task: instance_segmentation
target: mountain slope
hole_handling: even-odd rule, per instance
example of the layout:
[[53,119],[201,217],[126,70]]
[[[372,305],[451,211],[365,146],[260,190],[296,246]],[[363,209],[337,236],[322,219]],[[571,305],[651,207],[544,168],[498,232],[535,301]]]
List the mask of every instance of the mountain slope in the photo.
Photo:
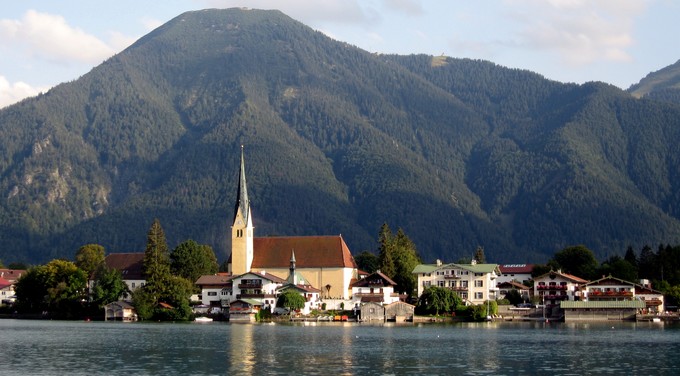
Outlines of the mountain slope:
[[424,260],[468,258],[480,244],[490,260],[501,262],[539,261],[566,245],[584,243],[601,255],[621,252],[628,246],[680,240],[678,159],[672,151],[679,138],[679,108],[658,102],[639,101],[624,92],[604,84],[569,85],[550,81],[530,72],[507,69],[487,62],[438,57],[376,55],[328,38],[276,11],[230,9],[190,12],[178,16],[79,79],[0,111],[0,189],[7,197],[0,206],[2,239],[12,246],[1,250],[0,258],[43,261],[51,257],[70,257],[81,244],[96,242],[115,252],[142,250],[151,219],[159,217],[172,247],[188,237],[212,245],[224,259],[237,179],[239,147],[244,144],[257,235],[342,234],[353,252],[375,248],[376,233],[383,222],[403,229],[415,241]]

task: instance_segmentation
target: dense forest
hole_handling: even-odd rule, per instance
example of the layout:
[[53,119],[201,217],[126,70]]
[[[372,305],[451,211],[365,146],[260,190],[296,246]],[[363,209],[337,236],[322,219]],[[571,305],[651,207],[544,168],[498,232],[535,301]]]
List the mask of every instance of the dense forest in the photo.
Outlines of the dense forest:
[[680,105],[672,100],[678,75],[666,73],[640,81],[645,91],[624,91],[604,83],[562,84],[527,71],[501,67],[490,62],[420,55],[404,56],[373,54],[332,39],[276,11],[232,9],[189,12],[175,18],[78,79],[0,111],[0,260],[37,263],[71,254],[83,244],[99,243],[111,252],[141,251],[147,226],[154,217],[163,221],[171,248],[188,238],[213,246],[219,259],[226,259],[237,178],[240,145],[244,145],[256,236],[341,234],[354,253],[377,249],[376,230],[385,222],[408,233],[424,262],[471,257],[478,247],[483,247],[490,262],[543,262],[558,249],[583,243],[601,259],[649,244],[680,244],[680,155],[676,152],[680,134]]

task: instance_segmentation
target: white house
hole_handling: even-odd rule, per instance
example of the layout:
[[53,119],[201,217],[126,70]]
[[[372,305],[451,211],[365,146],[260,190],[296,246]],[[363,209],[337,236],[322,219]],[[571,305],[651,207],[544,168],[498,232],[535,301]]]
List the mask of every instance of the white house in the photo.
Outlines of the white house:
[[0,304],[12,304],[16,301],[15,291],[15,287],[16,283],[19,278],[26,270],[0,269]]
[[219,273],[212,275],[202,275],[195,283],[201,290],[200,299],[202,304],[207,306],[220,308],[228,306],[232,295],[233,287],[232,276],[228,273]]
[[396,283],[388,277],[379,271],[378,271],[355,282],[351,285],[352,299],[356,303],[363,303],[372,302],[386,305],[400,300],[399,294],[394,291]]
[[257,301],[262,303],[263,308],[276,306],[277,290],[287,281],[264,271],[258,272],[249,272],[233,277],[232,282],[232,291],[225,291],[230,303],[234,301],[248,299],[248,302]]
[[497,264],[479,264],[475,263],[467,264],[444,264],[439,260],[434,264],[423,264],[417,265],[412,272],[417,275],[418,280],[417,285],[419,297],[428,286],[435,286],[448,288],[456,292],[466,304],[483,304],[487,299],[495,300],[498,296],[498,289],[496,281],[500,273],[499,268]]
[[497,279],[497,284],[514,281],[527,286],[532,278],[533,264],[505,264],[503,265],[499,265],[500,274]]
[[581,300],[581,294],[580,290],[581,286],[589,282],[581,278],[570,274],[564,273],[560,270],[555,271],[551,271],[535,278],[534,279],[534,296],[538,298],[541,303],[547,305],[560,305],[560,302],[567,301]]

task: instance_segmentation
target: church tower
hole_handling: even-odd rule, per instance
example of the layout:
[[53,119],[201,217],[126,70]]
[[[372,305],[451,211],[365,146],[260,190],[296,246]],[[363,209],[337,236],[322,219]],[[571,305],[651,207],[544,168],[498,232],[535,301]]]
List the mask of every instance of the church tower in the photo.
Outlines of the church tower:
[[237,194],[231,235],[231,270],[232,275],[239,275],[250,271],[253,259],[253,238],[254,234],[251,215],[250,203],[248,197],[245,171],[245,167],[243,146],[241,146],[241,153],[239,179],[237,190]]

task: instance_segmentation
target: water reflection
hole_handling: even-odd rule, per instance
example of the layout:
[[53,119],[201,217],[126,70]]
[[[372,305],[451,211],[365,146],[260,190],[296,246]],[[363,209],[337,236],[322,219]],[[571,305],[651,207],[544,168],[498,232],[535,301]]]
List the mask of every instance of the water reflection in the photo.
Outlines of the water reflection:
[[209,324],[89,323],[0,320],[0,348],[4,349],[0,362],[1,375],[106,375],[112,372],[140,375],[229,374],[306,375],[411,374],[675,374],[680,367],[680,360],[676,355],[680,350],[680,324],[653,325],[628,323],[580,324],[513,323],[382,325],[370,325],[351,323],[269,324]]

